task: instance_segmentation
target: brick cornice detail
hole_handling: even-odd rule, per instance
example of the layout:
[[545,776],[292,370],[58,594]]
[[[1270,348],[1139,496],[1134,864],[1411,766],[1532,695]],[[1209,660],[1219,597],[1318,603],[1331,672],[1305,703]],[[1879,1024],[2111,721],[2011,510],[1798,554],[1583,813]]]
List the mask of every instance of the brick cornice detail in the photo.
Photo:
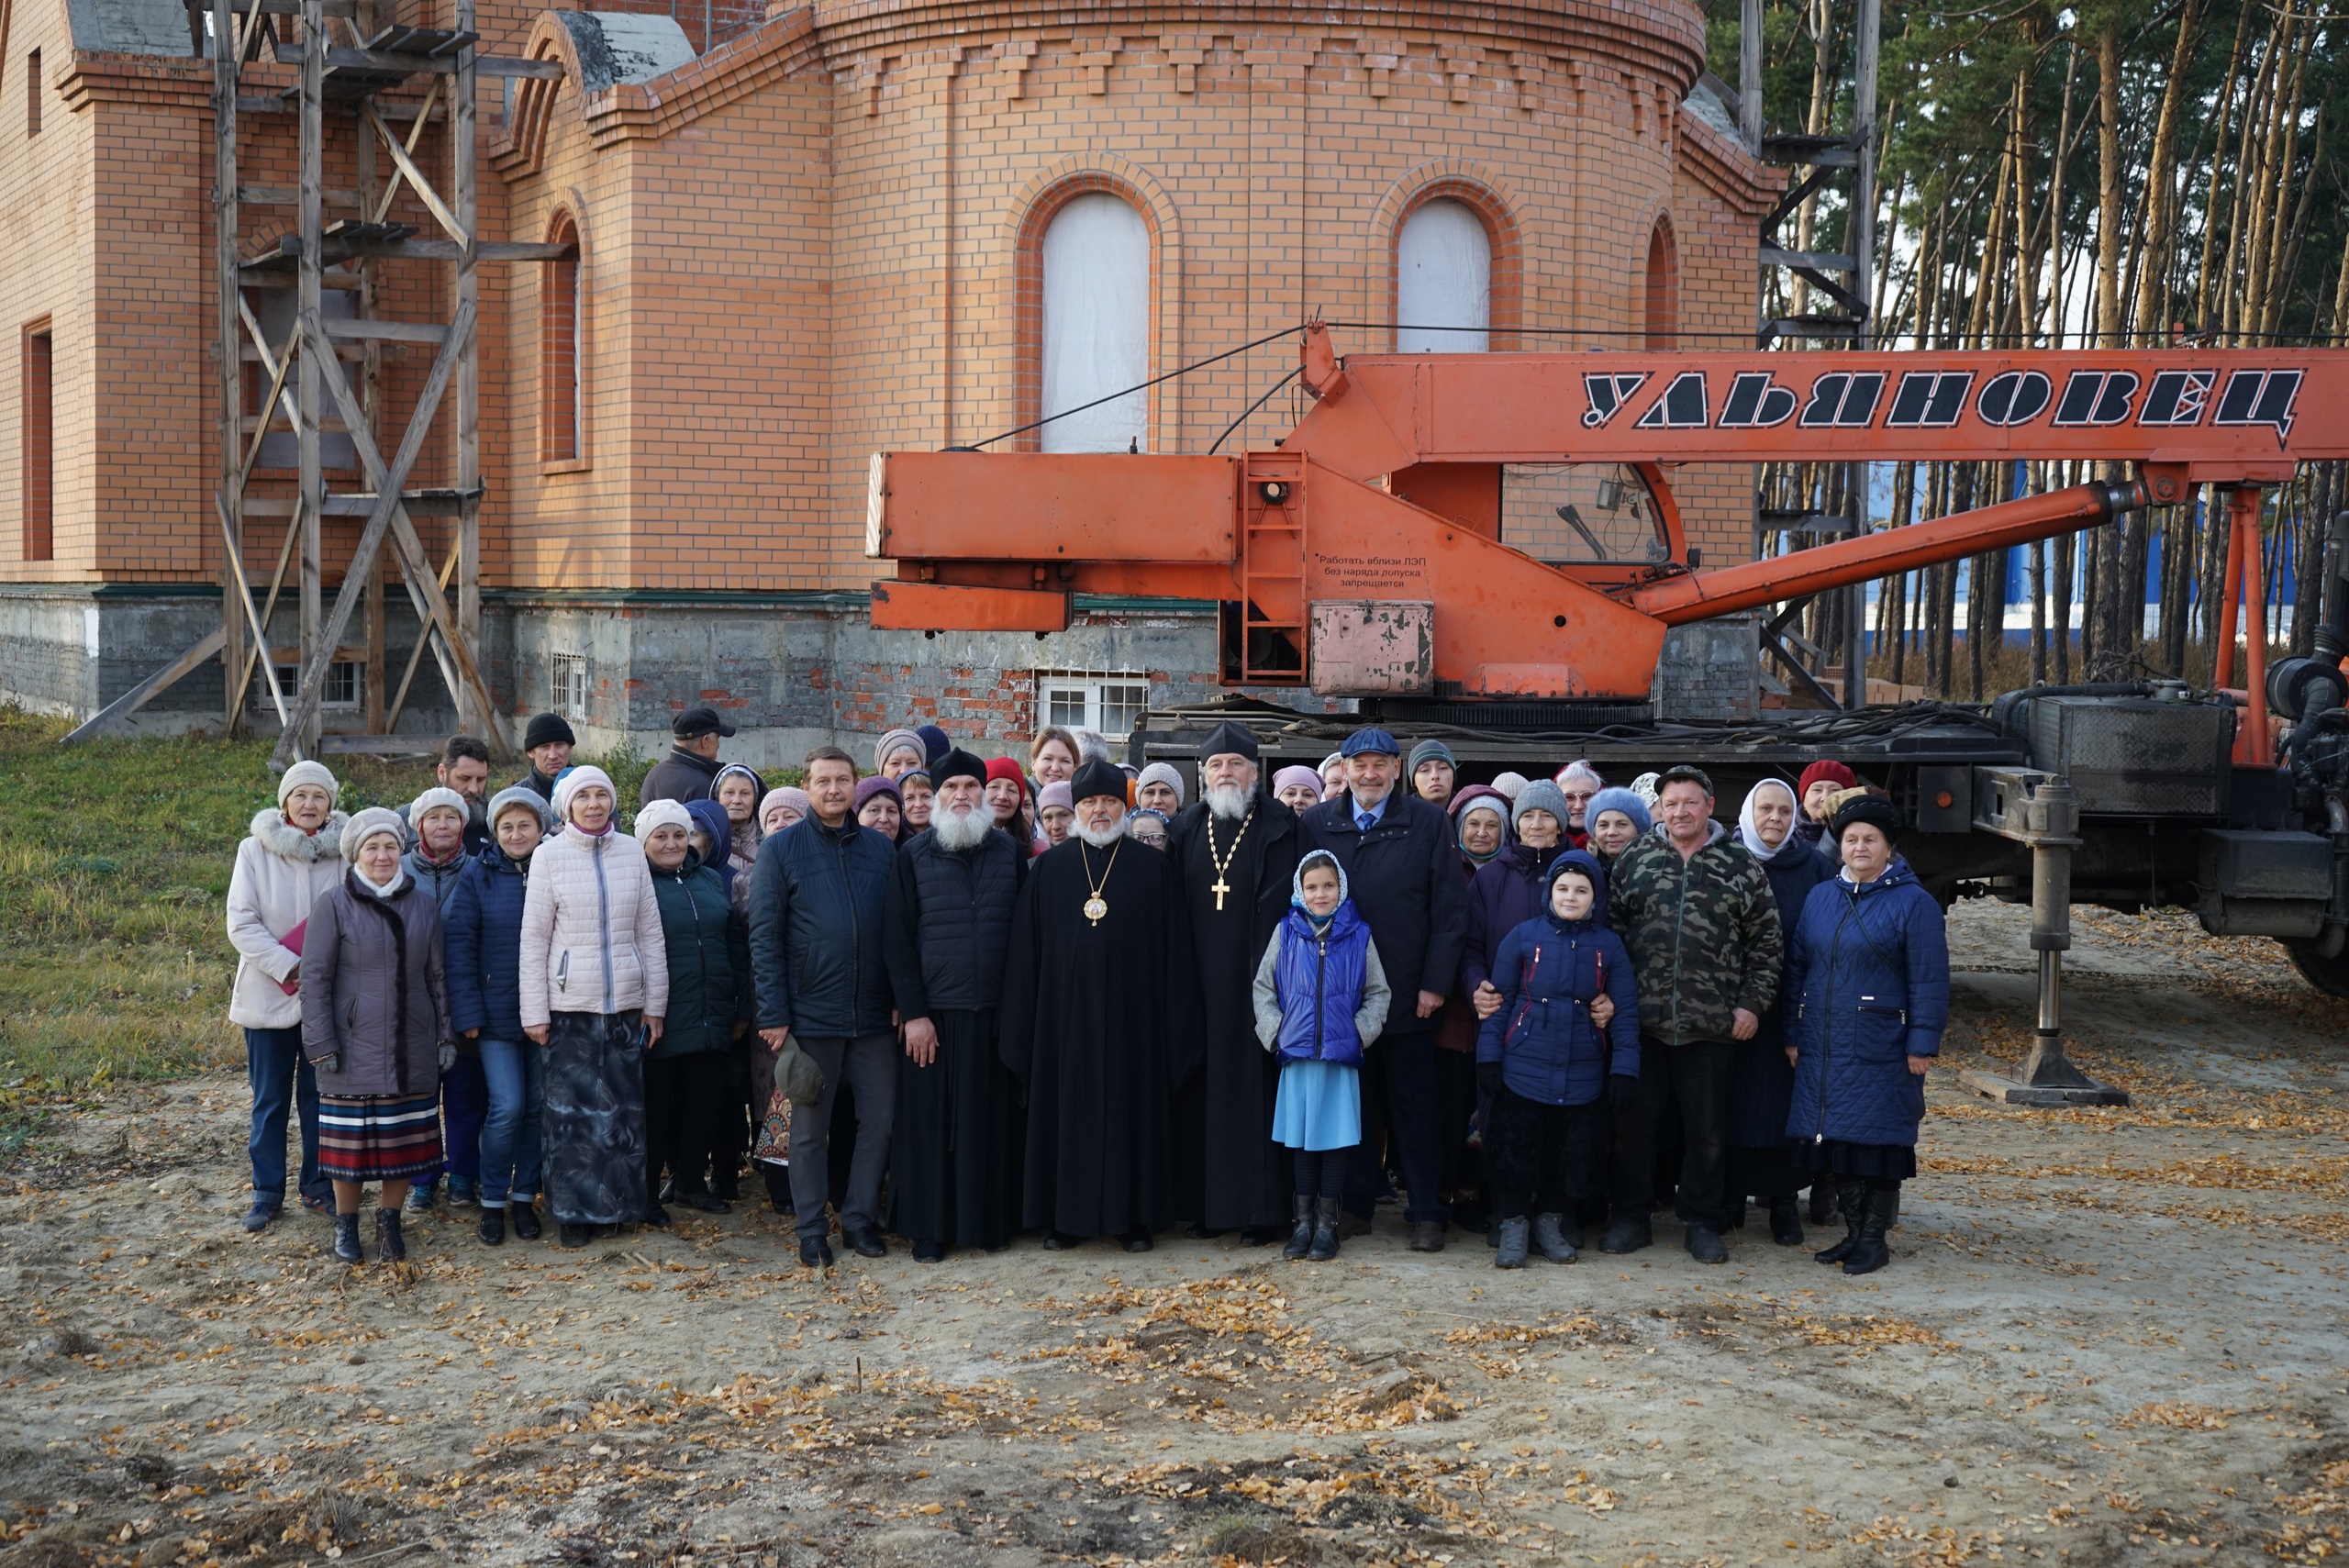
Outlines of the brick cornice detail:
[[98,101],[133,104],[144,108],[208,108],[212,88],[212,66],[206,60],[77,50],[54,73],[54,84],[70,112],[81,112]]
[[1699,183],[1736,208],[1758,216],[1768,211],[1786,183],[1787,175],[1758,161],[1741,143],[1725,137],[1698,115],[1683,113],[1676,117],[1677,166],[1687,171]]

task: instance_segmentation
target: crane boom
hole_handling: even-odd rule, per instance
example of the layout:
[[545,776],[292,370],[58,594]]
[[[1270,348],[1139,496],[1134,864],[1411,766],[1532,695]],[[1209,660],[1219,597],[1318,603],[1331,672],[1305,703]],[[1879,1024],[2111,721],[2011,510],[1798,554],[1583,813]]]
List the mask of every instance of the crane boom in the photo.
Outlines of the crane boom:
[[[1235,456],[929,452],[876,453],[872,465],[866,553],[898,563],[898,578],[874,584],[874,625],[905,629],[1061,630],[1075,591],[1212,599],[1223,607],[1226,684],[1307,685],[1328,694],[1453,690],[1466,696],[1645,699],[1667,627],[2089,526],[2125,509],[2182,500],[2202,483],[2249,492],[2289,479],[2298,462],[2349,458],[2349,350],[2326,349],[2032,350],[1909,353],[1627,352],[1353,356],[1341,360],[1319,323],[1301,333],[1299,377],[1315,404],[1284,442]],[[1665,465],[1767,461],[2013,461],[2026,458],[2130,462],[2133,481],[2084,485],[1708,573],[1692,572]],[[1642,476],[1657,506],[1661,560],[1563,565],[1533,560],[1500,539],[1501,469],[1527,464],[1617,464]],[[1424,657],[1362,658],[1369,625],[1422,632]]]

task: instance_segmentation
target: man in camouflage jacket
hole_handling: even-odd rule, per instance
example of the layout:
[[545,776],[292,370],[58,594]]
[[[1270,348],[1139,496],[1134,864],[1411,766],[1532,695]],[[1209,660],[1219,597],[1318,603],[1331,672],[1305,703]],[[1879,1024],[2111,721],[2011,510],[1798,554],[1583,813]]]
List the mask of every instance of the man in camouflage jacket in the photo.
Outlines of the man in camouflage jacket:
[[1768,881],[1759,862],[1711,816],[1714,803],[1710,780],[1694,767],[1675,767],[1660,775],[1656,831],[1635,841],[1620,858],[1609,879],[1609,916],[1633,957],[1642,1043],[1639,1094],[1616,1117],[1611,1223],[1600,1245],[1605,1252],[1632,1252],[1652,1241],[1655,1142],[1666,1108],[1676,1098],[1682,1125],[1683,1154],[1675,1202],[1690,1254],[1702,1262],[1725,1262],[1728,1208],[1724,1188],[1728,1106],[1737,1042],[1752,1040],[1776,994],[1784,961],[1784,940]]

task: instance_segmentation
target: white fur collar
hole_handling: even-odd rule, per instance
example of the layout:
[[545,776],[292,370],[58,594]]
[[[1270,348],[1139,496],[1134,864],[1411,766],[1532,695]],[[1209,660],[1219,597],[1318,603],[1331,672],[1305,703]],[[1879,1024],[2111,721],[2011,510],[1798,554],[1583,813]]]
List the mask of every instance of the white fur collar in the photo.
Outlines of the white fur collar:
[[331,811],[325,824],[314,834],[306,834],[289,823],[279,807],[268,807],[257,813],[250,823],[250,833],[268,851],[291,862],[313,862],[340,858],[342,831],[348,820],[347,813]]

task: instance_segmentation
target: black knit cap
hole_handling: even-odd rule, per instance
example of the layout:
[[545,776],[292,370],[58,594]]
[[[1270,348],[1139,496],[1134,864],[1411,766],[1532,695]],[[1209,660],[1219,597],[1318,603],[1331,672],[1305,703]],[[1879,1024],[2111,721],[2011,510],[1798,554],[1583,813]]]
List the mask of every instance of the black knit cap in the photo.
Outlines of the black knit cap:
[[534,716],[526,730],[523,750],[527,751],[550,743],[577,744],[574,733],[562,717],[551,711]]
[[1077,770],[1071,782],[1071,800],[1080,802],[1097,796],[1114,796],[1121,805],[1128,800],[1127,779],[1123,772],[1114,764],[1097,761],[1085,764]]
[[1199,744],[1197,754],[1197,761],[1202,763],[1218,755],[1241,754],[1252,762],[1259,761],[1259,746],[1252,730],[1227,719],[1219,723]]
[[950,749],[941,761],[935,762],[929,771],[934,787],[941,787],[947,780],[959,777],[971,778],[984,784],[986,779],[986,764],[984,760],[962,749]]
[[1898,808],[1888,800],[1874,795],[1864,795],[1849,802],[1836,811],[1831,820],[1831,831],[1838,840],[1849,826],[1861,822],[1876,827],[1883,832],[1888,843],[1897,843],[1903,829],[1903,820]]

